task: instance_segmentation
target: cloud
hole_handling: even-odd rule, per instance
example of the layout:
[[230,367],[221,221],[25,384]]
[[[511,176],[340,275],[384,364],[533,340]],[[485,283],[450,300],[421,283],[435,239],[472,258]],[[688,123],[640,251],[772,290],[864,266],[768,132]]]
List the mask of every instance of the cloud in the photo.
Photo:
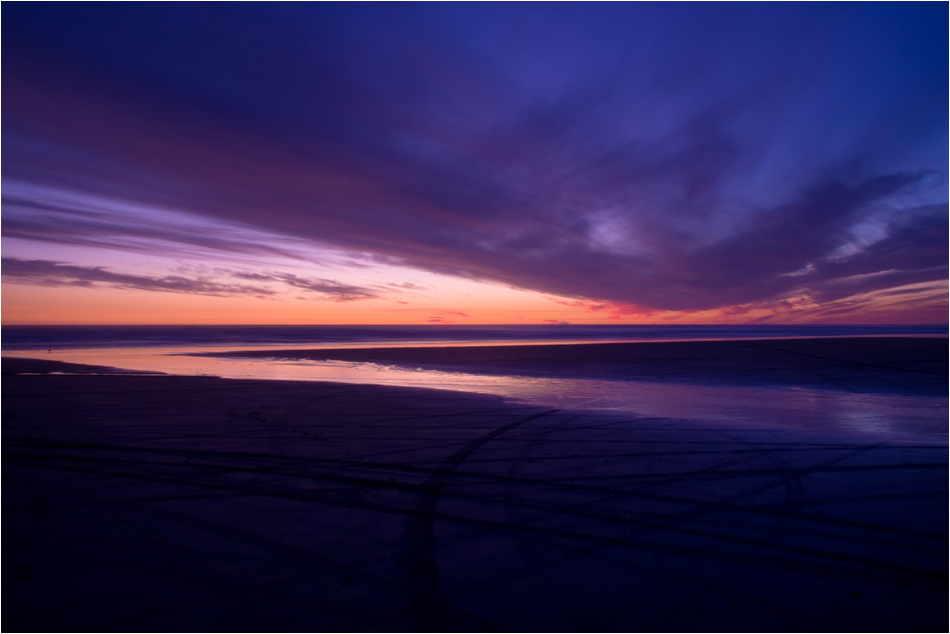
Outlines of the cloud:
[[806,297],[775,304],[771,315],[760,316],[753,321],[760,323],[824,323],[931,324],[944,322],[948,309],[948,289],[946,281],[917,283],[902,287],[854,294],[838,299],[825,301],[820,304]]
[[399,283],[387,283],[386,286],[390,286],[395,288],[409,290],[426,290],[426,287],[421,285],[409,282],[403,282]]
[[286,274],[260,274],[217,269],[217,279],[211,276],[188,277],[181,275],[169,275],[156,277],[112,272],[101,267],[76,266],[47,260],[27,260],[3,257],[1,270],[4,280],[8,283],[95,288],[106,287],[122,289],[180,293],[225,297],[244,296],[263,298],[275,298],[282,295],[282,289],[263,284],[246,284],[221,281],[221,276],[263,283],[278,283],[312,292],[319,298],[334,301],[351,301],[376,297],[375,293],[371,290],[323,279],[309,280]]
[[[946,47],[938,8],[889,6],[757,6],[475,7],[361,7],[296,5],[286,11],[251,5],[128,7],[10,5],[4,49],[4,179],[11,182],[189,214],[205,223],[204,231],[180,227],[148,211],[135,215],[52,205],[36,196],[18,196],[4,203],[4,236],[33,241],[138,250],[293,256],[299,244],[329,245],[356,254],[354,262],[394,264],[572,298],[613,317],[772,304],[807,295],[819,304],[904,285],[946,279],[945,126],[946,68],[933,62]],[[285,285],[340,299],[370,298],[372,290],[270,272],[260,283]],[[235,227],[267,236],[255,242]]]
[[88,267],[76,266],[45,260],[26,260],[4,257],[2,261],[2,274],[8,283],[27,283],[41,285],[56,285],[86,287],[110,287],[114,288],[221,296],[247,295],[261,297],[274,295],[273,291],[263,287],[246,285],[223,284],[201,279],[192,279],[174,275],[159,277],[153,277],[114,273],[99,267]]
[[374,298],[379,296],[377,292],[367,288],[353,285],[343,284],[333,280],[321,278],[304,278],[293,274],[280,272],[265,273],[231,272],[233,277],[255,281],[268,282],[279,282],[288,286],[324,295],[332,298],[336,301],[348,301]]
[[807,277],[815,279],[810,284],[818,301],[834,300],[856,294],[921,282],[947,279],[947,247],[949,239],[946,207],[934,205],[906,212],[905,218],[889,223],[885,237],[850,257],[829,259]]
[[291,240],[273,242],[273,236],[263,236],[251,229],[219,223],[210,224],[199,216],[145,208],[131,209],[120,201],[100,200],[69,192],[19,186],[15,183],[5,183],[4,190],[22,190],[21,195],[4,194],[2,198],[3,218],[3,234],[4,238],[74,246],[115,249],[139,253],[199,257],[229,255],[232,259],[240,256],[275,257],[303,260],[312,258],[298,245],[293,245]]

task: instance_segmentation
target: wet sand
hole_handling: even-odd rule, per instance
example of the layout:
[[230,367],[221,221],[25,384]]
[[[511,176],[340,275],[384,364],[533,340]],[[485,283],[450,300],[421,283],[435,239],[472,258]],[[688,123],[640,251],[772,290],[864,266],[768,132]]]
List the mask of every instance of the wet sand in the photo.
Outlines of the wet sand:
[[836,338],[584,344],[560,345],[414,347],[359,349],[269,350],[206,353],[206,356],[355,361],[480,374],[544,377],[689,382],[726,385],[787,386],[907,395],[948,396],[948,338],[881,337],[877,338]]
[[[49,362],[3,358],[3,630],[8,631],[639,631],[944,631],[947,627],[947,443],[917,443],[797,430],[700,425],[690,421],[538,408],[507,403],[498,397],[445,391],[349,384],[226,380],[209,377],[21,374],[78,370]],[[921,360],[891,358],[886,370],[901,390],[929,386],[937,369],[923,352]],[[880,382],[880,359],[831,357],[834,367],[876,367],[859,387]]]

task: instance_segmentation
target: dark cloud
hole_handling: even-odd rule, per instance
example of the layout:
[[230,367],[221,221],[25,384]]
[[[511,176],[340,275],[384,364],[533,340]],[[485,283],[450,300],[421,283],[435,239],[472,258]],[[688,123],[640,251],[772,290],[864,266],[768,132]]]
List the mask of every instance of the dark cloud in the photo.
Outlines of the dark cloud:
[[348,301],[378,297],[378,293],[367,288],[339,283],[333,280],[321,278],[307,278],[288,273],[276,272],[267,274],[238,272],[233,272],[232,276],[241,279],[268,282],[279,282],[291,287],[321,294],[339,301]]
[[307,259],[299,250],[267,243],[261,240],[253,241],[237,227],[198,225],[192,217],[162,218],[150,217],[148,210],[123,213],[119,210],[78,203],[70,204],[45,201],[42,193],[34,193],[32,198],[8,195],[2,196],[3,214],[3,235],[7,238],[66,245],[117,249],[139,253],[150,252],[166,255],[193,256],[218,256],[222,254]]
[[261,297],[274,295],[273,291],[263,287],[246,285],[223,284],[201,279],[191,279],[181,276],[173,275],[160,277],[151,277],[110,272],[100,267],[86,267],[70,265],[46,260],[27,260],[5,257],[2,260],[2,275],[8,283],[22,283],[86,287],[110,287],[114,288],[221,296],[247,295]]
[[932,324],[944,322],[947,312],[947,285],[943,283],[933,284],[919,284],[909,287],[847,296],[841,299],[833,300],[802,310],[790,306],[787,310],[775,310],[773,316],[757,319],[760,323],[783,322],[802,320],[809,323],[875,323],[879,324],[908,323]]
[[[3,66],[5,86],[4,179],[192,213],[206,221],[248,227],[285,238],[258,244],[216,233],[183,231],[148,217],[129,221],[17,199],[4,205],[3,235],[36,241],[147,250],[150,243],[231,254],[288,253],[291,241],[308,241],[366,254],[364,262],[391,263],[587,300],[648,309],[701,310],[805,294],[824,302],[903,284],[947,278],[947,214],[944,205],[946,86],[944,8],[913,3],[783,5],[439,6],[196,4],[159,5],[6,3]],[[275,273],[265,280],[340,298],[358,299],[370,291]]]
[[833,300],[855,294],[922,282],[948,279],[947,256],[948,235],[947,212],[946,206],[929,206],[915,210],[899,221],[892,221],[887,228],[886,237],[849,257],[831,260],[822,264],[809,278],[815,278],[810,285],[819,301]]
[[[76,266],[47,260],[25,260],[5,256],[2,260],[2,275],[6,282],[56,286],[97,287],[181,293],[224,297],[233,296],[249,296],[261,298],[272,298],[280,295],[280,289],[273,288],[273,282],[315,293],[318,298],[334,301],[349,301],[372,298],[378,296],[371,290],[324,279],[308,279],[283,273],[271,274],[260,274],[217,269],[215,276],[198,276],[170,275],[155,277],[113,272],[101,267]],[[272,285],[254,285],[221,281],[222,276]]]

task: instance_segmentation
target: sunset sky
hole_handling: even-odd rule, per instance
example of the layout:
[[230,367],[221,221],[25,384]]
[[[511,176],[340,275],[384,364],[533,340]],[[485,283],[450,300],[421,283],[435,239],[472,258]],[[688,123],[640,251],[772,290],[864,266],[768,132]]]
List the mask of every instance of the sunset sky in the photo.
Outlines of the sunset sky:
[[3,324],[186,323],[300,324],[499,323],[947,323],[947,4],[934,3],[63,3],[2,4],[2,264]]

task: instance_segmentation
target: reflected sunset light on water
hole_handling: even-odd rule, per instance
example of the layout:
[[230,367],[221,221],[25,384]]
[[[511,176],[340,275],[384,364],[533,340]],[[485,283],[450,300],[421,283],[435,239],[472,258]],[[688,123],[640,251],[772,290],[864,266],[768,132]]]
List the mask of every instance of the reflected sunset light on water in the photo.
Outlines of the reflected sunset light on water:
[[8,356],[114,367],[140,372],[157,372],[188,376],[214,376],[229,379],[334,382],[462,391],[496,395],[512,401],[566,409],[627,412],[638,417],[681,419],[716,425],[801,428],[947,441],[947,399],[910,397],[881,394],[863,394],[796,387],[767,387],[643,381],[577,379],[475,374],[362,362],[283,359],[275,357],[218,357],[197,355],[222,350],[218,347],[183,350],[179,348],[142,348],[4,352]]

